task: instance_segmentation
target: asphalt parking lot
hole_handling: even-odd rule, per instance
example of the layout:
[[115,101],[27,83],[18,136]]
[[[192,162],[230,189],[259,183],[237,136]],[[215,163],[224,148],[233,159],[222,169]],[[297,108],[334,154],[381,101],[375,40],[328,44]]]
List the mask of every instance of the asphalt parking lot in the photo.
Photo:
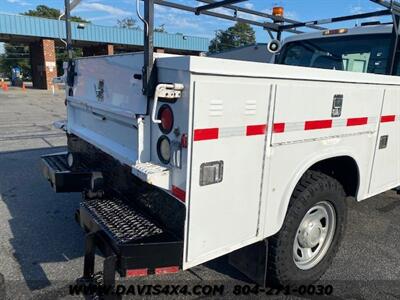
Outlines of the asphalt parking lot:
[[[52,128],[52,122],[65,118],[65,110],[63,94],[60,90],[54,96],[49,92],[33,90],[11,89],[7,92],[0,92],[0,279],[5,278],[6,296],[0,290],[0,297],[11,299],[39,299],[70,298],[68,287],[77,278],[82,275],[84,234],[75,222],[74,213],[80,201],[80,194],[55,194],[41,174],[40,165],[40,155],[64,150],[66,141],[63,133]],[[353,199],[348,199],[349,208],[348,228],[345,238],[332,266],[324,276],[320,283],[333,285],[335,298],[358,299],[400,299],[400,197],[393,192],[387,192],[358,204]],[[152,283],[156,280],[161,280],[166,283],[183,283],[196,284],[221,282],[232,285],[249,283],[245,277],[228,265],[225,258],[221,258],[190,270],[156,278],[152,276],[131,281],[130,283]],[[101,258],[97,257],[97,268],[101,269]]]

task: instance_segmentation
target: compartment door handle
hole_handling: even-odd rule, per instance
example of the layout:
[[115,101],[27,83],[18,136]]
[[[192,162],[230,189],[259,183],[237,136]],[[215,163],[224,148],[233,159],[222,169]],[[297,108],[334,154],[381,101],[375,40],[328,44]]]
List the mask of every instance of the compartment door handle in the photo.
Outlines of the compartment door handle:
[[100,120],[105,121],[106,119],[106,117],[105,116],[95,112],[92,112],[93,116]]

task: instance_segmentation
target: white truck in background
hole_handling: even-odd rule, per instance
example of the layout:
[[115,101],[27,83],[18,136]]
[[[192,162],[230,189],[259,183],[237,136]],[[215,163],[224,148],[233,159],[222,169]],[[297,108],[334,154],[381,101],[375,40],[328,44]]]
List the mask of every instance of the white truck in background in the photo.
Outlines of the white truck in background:
[[143,53],[76,59],[73,64],[72,80],[67,88],[67,105],[68,119],[64,127],[68,137],[68,152],[43,156],[44,172],[56,192],[84,191],[82,203],[76,215],[78,221],[87,233],[85,256],[84,279],[89,280],[94,278],[94,250],[98,247],[106,257],[104,272],[104,284],[115,284],[114,274],[117,270],[121,276],[141,276],[149,274],[161,274],[187,269],[226,254],[230,254],[230,262],[258,284],[285,285],[317,281],[330,265],[342,239],[347,219],[346,197],[350,196],[359,201],[400,186],[400,81],[398,63],[398,52],[392,50],[394,36],[393,25],[369,25],[352,29],[326,30],[289,37],[279,51],[276,65],[201,57],[175,56],[157,54],[154,59],[157,72],[154,96],[149,98],[142,94],[143,66]]

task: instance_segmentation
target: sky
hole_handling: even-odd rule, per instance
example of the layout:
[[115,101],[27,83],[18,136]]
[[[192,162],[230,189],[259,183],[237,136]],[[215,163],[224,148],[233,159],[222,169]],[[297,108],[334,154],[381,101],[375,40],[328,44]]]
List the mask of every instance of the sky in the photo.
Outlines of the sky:
[[[259,11],[270,12],[273,6],[279,5],[285,7],[285,17],[306,21],[307,20],[322,19],[330,17],[372,11],[380,8],[367,0],[251,0],[248,1],[237,5],[253,9]],[[182,34],[206,37],[211,39],[214,35],[216,30],[221,29],[225,29],[232,25],[232,22],[205,16],[198,17],[190,13],[161,6],[156,6],[155,23],[156,26],[164,24],[167,32],[172,33],[178,32]],[[137,18],[136,13],[136,0],[82,0],[81,4],[72,13],[91,21],[94,24],[109,26],[117,26],[117,20],[129,17]],[[42,4],[56,8],[63,9],[64,0],[0,0],[0,13],[19,14]],[[257,42],[266,42],[268,39],[266,32],[259,28],[255,28],[256,34]],[[171,1],[194,6],[200,5],[198,1],[192,0],[169,0]],[[232,10],[219,9],[220,12],[226,13],[232,15]],[[242,14],[238,16],[249,17],[259,21],[263,21],[259,18]],[[354,25],[354,21],[350,24],[344,24],[350,26]],[[341,25],[334,25],[337,27]]]

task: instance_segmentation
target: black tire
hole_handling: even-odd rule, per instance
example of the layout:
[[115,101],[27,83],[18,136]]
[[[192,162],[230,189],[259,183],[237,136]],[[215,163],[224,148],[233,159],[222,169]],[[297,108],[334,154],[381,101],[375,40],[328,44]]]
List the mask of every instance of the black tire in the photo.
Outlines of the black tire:
[[[274,286],[297,286],[301,284],[309,284],[315,282],[324,274],[331,264],[341,242],[345,229],[347,221],[347,208],[345,200],[345,193],[341,184],[335,179],[317,171],[307,171],[300,181],[297,185],[292,195],[284,222],[280,231],[275,235],[269,238],[268,265],[268,284]],[[302,270],[295,264],[293,252],[293,248],[294,242],[299,225],[306,213],[315,205],[323,200],[329,202],[334,208],[336,215],[336,229],[330,246],[325,255],[319,263],[310,269],[306,270]]]

